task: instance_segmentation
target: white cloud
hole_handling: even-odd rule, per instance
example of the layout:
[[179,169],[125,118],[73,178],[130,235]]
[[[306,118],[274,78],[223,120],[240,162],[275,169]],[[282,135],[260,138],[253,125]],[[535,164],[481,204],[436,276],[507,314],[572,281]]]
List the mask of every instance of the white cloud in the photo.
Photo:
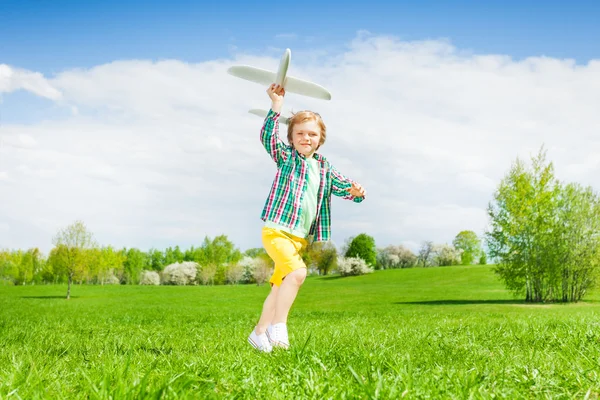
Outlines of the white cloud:
[[[487,223],[486,208],[494,190],[517,156],[527,159],[544,144],[559,177],[599,188],[600,118],[596,110],[600,109],[600,60],[577,66],[572,61],[538,57],[516,61],[505,55],[465,54],[446,41],[403,42],[395,38],[360,33],[343,52],[331,53],[318,49],[294,52],[289,74],[323,84],[334,94],[330,103],[288,93],[285,109],[315,109],[324,116],[329,136],[322,151],[340,171],[364,184],[369,198],[361,205],[333,198],[333,241],[340,246],[346,237],[363,232],[373,235],[380,246],[403,243],[414,248],[423,240],[449,243],[460,230],[471,229],[481,234]],[[0,246],[49,248],[51,238],[59,228],[82,218],[101,243],[139,248],[198,245],[205,235],[227,234],[240,248],[261,246],[259,216],[276,169],[257,140],[262,120],[246,113],[249,108],[266,108],[270,105],[264,88],[225,73],[231,64],[248,64],[275,70],[281,55],[265,56],[238,53],[235,60],[217,60],[191,65],[178,61],[120,61],[88,69],[64,71],[50,80],[30,71],[21,75],[39,83],[36,94],[61,93],[60,99],[75,111],[60,121],[0,127],[0,193],[11,193],[2,201],[0,223],[10,224],[11,232],[33,231],[35,235],[4,235]],[[5,65],[0,80],[0,92],[26,87],[6,75]]]
[[7,93],[21,89],[29,91],[39,96],[55,100],[60,99],[61,93],[55,88],[39,73],[11,67],[5,64],[0,64],[0,93],[6,92]]

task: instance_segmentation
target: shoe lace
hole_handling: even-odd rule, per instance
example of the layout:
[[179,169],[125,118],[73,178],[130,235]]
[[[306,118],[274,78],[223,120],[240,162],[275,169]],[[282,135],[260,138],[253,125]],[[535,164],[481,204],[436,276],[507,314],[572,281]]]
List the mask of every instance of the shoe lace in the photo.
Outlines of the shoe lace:
[[287,342],[287,333],[283,326],[279,325],[275,325],[277,326],[274,326],[275,332],[275,336],[277,339],[278,340]]
[[270,344],[266,335],[262,335],[259,337],[260,345],[265,348],[269,347]]

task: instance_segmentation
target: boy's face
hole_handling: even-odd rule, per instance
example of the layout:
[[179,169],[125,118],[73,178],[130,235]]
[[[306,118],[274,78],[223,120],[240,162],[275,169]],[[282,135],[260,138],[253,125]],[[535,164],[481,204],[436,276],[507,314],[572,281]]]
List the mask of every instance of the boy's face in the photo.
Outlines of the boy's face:
[[319,145],[321,137],[321,130],[316,120],[311,120],[302,123],[298,123],[293,126],[292,134],[293,146],[297,151],[307,157],[311,157]]

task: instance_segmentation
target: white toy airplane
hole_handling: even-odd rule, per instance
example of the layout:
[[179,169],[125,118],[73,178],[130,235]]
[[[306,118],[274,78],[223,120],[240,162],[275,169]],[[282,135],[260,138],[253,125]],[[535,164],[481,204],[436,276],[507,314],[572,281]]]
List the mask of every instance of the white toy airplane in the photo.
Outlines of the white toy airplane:
[[[263,118],[266,118],[268,111],[263,109],[253,109],[249,110],[249,113],[256,115]],[[285,117],[281,115],[279,118],[280,123],[285,124],[287,124],[289,120],[289,117]]]
[[286,49],[281,59],[278,71],[274,72],[259,68],[250,66],[233,66],[229,68],[227,72],[234,76],[268,86],[273,83],[283,86],[286,92],[290,92],[321,99],[330,100],[331,96],[330,92],[321,86],[317,84],[286,75],[291,61],[291,49]]

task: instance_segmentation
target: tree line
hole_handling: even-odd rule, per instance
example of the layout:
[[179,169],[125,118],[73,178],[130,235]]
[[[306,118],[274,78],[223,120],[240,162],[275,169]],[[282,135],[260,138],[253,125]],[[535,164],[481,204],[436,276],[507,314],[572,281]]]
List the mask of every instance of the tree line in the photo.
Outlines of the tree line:
[[[253,283],[262,284],[267,280],[273,267],[272,261],[263,248],[252,248],[242,252],[223,234],[213,238],[205,237],[201,245],[183,250],[178,246],[165,248],[164,252],[155,248],[145,252],[135,248],[116,249],[111,246],[98,246],[92,234],[82,221],[77,221],[58,232],[53,239],[54,246],[46,257],[36,248],[25,250],[0,250],[0,280],[17,285],[30,284],[68,284],[67,297],[70,297],[71,284],[226,284]],[[301,255],[312,273],[326,275],[335,271],[343,275],[363,274],[378,269],[441,266],[472,262],[474,256],[481,253],[480,239],[471,230],[458,233],[453,245],[436,245],[431,242],[423,242],[423,248],[417,255],[404,246],[392,246],[377,248],[373,237],[365,233],[349,238],[340,252],[332,243],[311,242]]]
[[[493,269],[509,290],[531,302],[559,301],[563,302],[580,301],[600,279],[600,197],[589,187],[559,181],[554,174],[553,164],[547,162],[543,148],[532,160],[531,167],[518,158],[500,183],[488,206],[490,226],[481,239],[472,231],[466,230],[458,233],[451,244],[437,244],[425,240],[415,254],[403,245],[378,248],[373,237],[365,233],[349,238],[340,251],[331,243],[309,243],[302,256],[310,272],[325,275],[335,271],[343,275],[363,274],[379,269],[485,264],[489,255],[494,265]],[[68,283],[68,298],[72,283],[103,284],[211,284],[265,283],[273,267],[272,261],[261,247],[242,252],[224,235],[205,239],[200,246],[182,250],[177,246],[162,251],[155,249],[144,252],[134,248],[118,250],[110,246],[99,247],[83,223],[78,221],[58,232],[53,241],[54,247],[46,258],[38,249],[0,251],[0,281],[16,284],[49,283]]]

